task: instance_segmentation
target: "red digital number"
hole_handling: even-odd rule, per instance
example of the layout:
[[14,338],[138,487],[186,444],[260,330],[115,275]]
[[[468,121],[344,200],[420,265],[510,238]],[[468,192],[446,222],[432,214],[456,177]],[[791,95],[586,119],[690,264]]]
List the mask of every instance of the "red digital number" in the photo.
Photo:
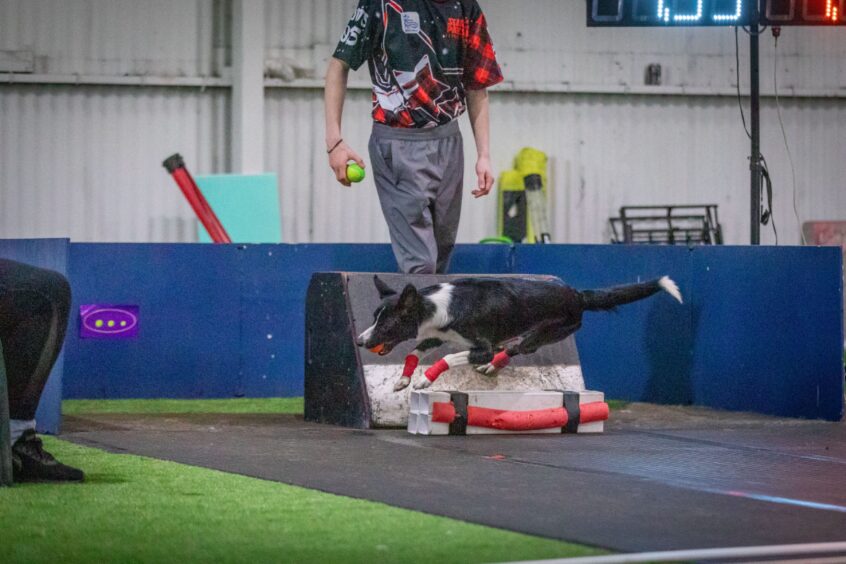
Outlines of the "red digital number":
[[836,23],[842,18],[844,0],[804,0],[803,13],[803,19],[807,21],[831,22]]

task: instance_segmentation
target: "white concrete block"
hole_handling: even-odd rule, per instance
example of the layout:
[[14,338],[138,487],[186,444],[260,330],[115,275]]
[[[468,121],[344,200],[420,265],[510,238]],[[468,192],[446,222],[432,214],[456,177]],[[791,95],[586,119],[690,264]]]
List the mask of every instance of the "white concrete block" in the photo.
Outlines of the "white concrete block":
[[449,424],[437,422],[432,422],[432,418],[433,406],[435,402],[450,403],[450,394],[445,392],[417,391],[413,390],[409,395],[409,402],[411,409],[408,416],[409,420],[408,430],[414,434],[431,435],[449,435]]
[[407,431],[412,434],[417,434],[419,424],[418,420],[420,415],[412,410],[409,414],[408,420]]
[[580,392],[580,404],[599,402],[605,401],[605,397],[604,392],[589,390],[584,390]]
[[595,421],[597,422],[586,423],[580,425],[577,431],[578,434],[600,434],[604,432],[604,421]]

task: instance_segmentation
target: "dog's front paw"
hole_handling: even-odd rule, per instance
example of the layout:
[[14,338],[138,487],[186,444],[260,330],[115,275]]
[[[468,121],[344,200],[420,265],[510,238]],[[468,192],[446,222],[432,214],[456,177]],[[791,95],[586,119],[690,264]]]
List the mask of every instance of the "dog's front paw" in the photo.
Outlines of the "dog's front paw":
[[429,388],[432,384],[432,383],[429,379],[425,378],[423,378],[414,385],[414,389],[419,390],[425,389]]
[[496,366],[492,363],[482,365],[478,366],[477,365],[476,370],[481,374],[493,377],[497,375],[501,368]]
[[393,388],[396,393],[404,389],[409,385],[411,381],[411,377],[404,376],[398,380]]

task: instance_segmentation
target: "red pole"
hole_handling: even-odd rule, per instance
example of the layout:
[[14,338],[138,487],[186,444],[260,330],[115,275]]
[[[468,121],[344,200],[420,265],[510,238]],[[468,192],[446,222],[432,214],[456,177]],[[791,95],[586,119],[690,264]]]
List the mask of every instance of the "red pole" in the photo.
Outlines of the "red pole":
[[183,158],[179,154],[175,154],[164,161],[163,165],[172,176],[211,238],[216,243],[231,243],[231,239],[185,166]]

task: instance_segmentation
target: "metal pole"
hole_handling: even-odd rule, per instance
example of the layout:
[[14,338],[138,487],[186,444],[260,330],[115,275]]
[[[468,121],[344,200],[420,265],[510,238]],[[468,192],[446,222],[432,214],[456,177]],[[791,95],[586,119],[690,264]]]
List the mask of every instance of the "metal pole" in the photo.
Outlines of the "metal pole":
[[6,377],[2,344],[0,342],[0,487],[12,485],[13,478],[12,471],[12,462],[10,438],[10,419],[7,390],[7,381]]
[[751,107],[751,154],[750,158],[751,180],[751,245],[760,245],[761,209],[762,159],[760,149],[760,90],[759,67],[759,32],[758,15],[756,6],[753,22],[750,26],[750,59]]

